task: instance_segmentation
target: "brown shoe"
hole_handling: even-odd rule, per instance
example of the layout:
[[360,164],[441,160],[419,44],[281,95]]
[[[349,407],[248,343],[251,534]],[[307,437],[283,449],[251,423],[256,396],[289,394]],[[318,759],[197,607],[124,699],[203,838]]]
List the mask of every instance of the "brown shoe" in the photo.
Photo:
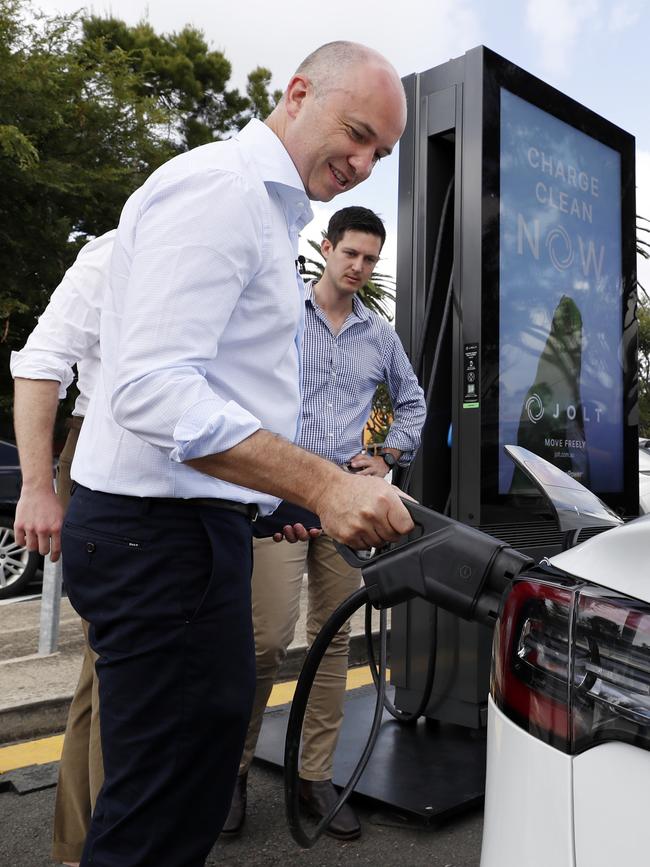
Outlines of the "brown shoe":
[[[320,819],[327,815],[338,799],[340,795],[331,780],[317,781],[308,781],[301,778],[299,782],[299,790],[300,802],[310,814]],[[334,817],[326,829],[326,833],[337,839],[344,840],[352,840],[358,838],[361,834],[361,827],[356,815],[347,802]]]
[[247,799],[247,773],[238,776],[235,787],[231,803],[230,810],[222,829],[221,836],[234,837],[240,835],[245,820]]

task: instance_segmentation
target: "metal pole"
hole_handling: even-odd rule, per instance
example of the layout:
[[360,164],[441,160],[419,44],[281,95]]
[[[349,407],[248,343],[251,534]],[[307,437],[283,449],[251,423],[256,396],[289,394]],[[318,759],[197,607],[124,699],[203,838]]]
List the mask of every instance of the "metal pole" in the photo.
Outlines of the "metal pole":
[[58,643],[60,611],[60,604],[62,588],[62,567],[60,557],[56,564],[52,562],[48,553],[44,560],[42,595],[40,617],[40,629],[38,655],[51,655],[57,651]]

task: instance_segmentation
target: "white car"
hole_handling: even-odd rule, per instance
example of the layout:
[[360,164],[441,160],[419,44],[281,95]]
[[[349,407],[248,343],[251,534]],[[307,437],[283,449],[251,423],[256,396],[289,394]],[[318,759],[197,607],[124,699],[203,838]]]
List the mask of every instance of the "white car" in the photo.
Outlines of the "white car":
[[547,564],[523,574],[506,596],[495,631],[491,693],[489,701],[487,780],[481,867],[639,867],[650,864],[650,845],[645,822],[650,822],[650,514],[608,531],[550,559]]

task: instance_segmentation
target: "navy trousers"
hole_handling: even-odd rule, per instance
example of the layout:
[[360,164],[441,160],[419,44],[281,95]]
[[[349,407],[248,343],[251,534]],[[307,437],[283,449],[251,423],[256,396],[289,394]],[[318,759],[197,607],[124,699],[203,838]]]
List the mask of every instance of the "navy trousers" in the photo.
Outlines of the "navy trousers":
[[65,585],[72,605],[90,625],[89,641],[99,657],[97,665],[105,781],[98,798],[81,864],[103,867],[201,867],[218,836],[229,809],[255,690],[254,640],[251,621],[250,582],[252,563],[250,521],[242,514],[192,502],[129,497],[95,492],[80,487],[75,491],[66,516],[62,537]]

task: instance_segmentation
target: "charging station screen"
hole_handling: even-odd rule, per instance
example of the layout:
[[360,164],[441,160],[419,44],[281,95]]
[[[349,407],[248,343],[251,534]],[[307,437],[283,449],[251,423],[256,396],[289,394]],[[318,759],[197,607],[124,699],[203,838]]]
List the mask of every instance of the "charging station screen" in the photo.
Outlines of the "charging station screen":
[[520,478],[502,449],[505,444],[520,445],[540,455],[595,492],[619,493],[623,491],[623,371],[620,356],[622,321],[621,176],[620,153],[502,88],[500,106],[499,465],[499,494],[516,493]]

